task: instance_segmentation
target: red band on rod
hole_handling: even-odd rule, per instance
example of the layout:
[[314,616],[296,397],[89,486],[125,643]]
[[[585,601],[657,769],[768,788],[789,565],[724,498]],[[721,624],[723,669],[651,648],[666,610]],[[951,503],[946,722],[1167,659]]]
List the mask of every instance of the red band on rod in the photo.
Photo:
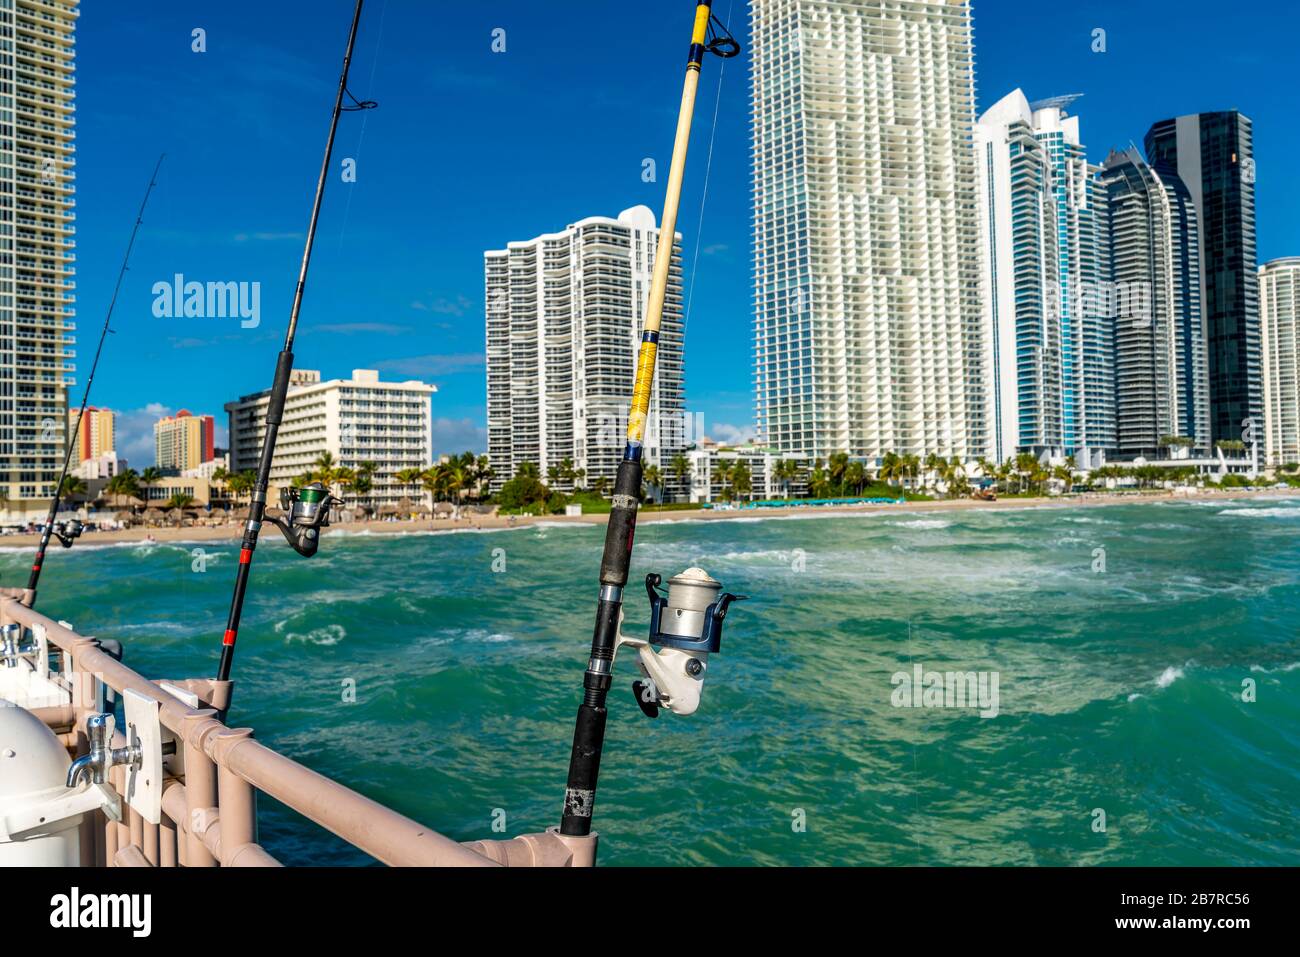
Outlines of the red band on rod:
[[225,632],[223,640],[223,645],[232,646],[235,644],[236,631],[227,629]]
[[242,548],[239,560],[240,564],[247,564],[251,562],[252,550],[248,548]]

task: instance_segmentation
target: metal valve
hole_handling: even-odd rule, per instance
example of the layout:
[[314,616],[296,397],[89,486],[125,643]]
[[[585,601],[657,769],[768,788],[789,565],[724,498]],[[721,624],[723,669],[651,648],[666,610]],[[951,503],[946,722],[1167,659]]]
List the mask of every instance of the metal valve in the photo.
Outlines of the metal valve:
[[22,631],[22,626],[14,622],[0,626],[0,657],[8,668],[13,668],[17,667],[20,654],[20,646]]
[[662,706],[679,715],[690,715],[698,709],[710,653],[720,653],[723,623],[730,605],[747,597],[721,592],[722,585],[701,569],[693,567],[669,580],[666,598],[657,590],[662,580],[658,574],[647,575],[646,587],[651,606],[649,639],[632,638],[619,633],[619,644],[637,648],[639,667],[644,680],[633,681],[633,691],[639,707],[648,717],[657,717]]
[[139,767],[143,759],[142,751],[138,743],[115,749],[109,747],[113,718],[108,712],[89,716],[86,721],[86,730],[89,741],[89,750],[87,754],[76,759],[69,768],[66,783],[67,788],[76,788],[82,777],[89,775],[91,784],[100,785],[106,783],[108,771],[115,766]]

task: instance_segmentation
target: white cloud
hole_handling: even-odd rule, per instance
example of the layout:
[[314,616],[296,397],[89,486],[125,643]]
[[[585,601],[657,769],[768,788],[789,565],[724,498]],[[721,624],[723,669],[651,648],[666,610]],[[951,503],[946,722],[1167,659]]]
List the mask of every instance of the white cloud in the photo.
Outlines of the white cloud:
[[156,463],[153,426],[158,419],[175,413],[174,409],[160,403],[149,403],[145,407],[132,410],[115,410],[115,442],[119,458],[126,458],[130,467],[139,471]]
[[737,426],[721,423],[713,425],[711,430],[713,438],[724,445],[738,445],[756,437],[756,429],[753,425]]
[[375,369],[413,378],[424,378],[451,374],[485,367],[485,355],[480,353],[434,355],[433,354],[381,361],[374,365]]
[[411,302],[411,308],[415,310],[459,317],[463,317],[473,306],[472,301],[463,295],[457,294],[455,298],[439,297],[428,302],[420,301]]
[[486,429],[470,418],[452,419],[443,417],[435,419],[432,424],[432,449],[434,457],[444,454],[456,455],[470,450],[480,455],[487,452],[487,434]]

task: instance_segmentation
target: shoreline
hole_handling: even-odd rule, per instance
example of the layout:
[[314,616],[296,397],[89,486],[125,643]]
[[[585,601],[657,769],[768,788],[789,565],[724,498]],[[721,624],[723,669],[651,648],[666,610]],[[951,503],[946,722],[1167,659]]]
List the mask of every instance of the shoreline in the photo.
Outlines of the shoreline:
[[[836,515],[882,512],[943,512],[965,510],[986,511],[1031,508],[1053,508],[1064,509],[1175,502],[1300,498],[1300,489],[1269,489],[1256,491],[1234,490],[1204,492],[1194,495],[1175,495],[1167,491],[1116,494],[1110,493],[1063,497],[1006,498],[993,502],[959,499],[883,504],[775,507],[759,509],[681,509],[658,511],[643,506],[637,524],[661,522],[831,517]],[[579,516],[551,515],[516,517],[476,515],[457,520],[425,518],[401,521],[372,520],[332,526],[323,537],[503,531],[545,524],[605,525],[609,517],[605,513]],[[228,541],[235,544],[242,538],[242,523],[232,523],[224,526],[154,527],[137,526],[121,530],[86,532],[80,543],[105,545],[153,542]],[[0,550],[11,551],[37,547],[39,535],[24,534],[0,537]],[[279,533],[265,540],[280,542]],[[272,527],[263,531],[277,533]]]

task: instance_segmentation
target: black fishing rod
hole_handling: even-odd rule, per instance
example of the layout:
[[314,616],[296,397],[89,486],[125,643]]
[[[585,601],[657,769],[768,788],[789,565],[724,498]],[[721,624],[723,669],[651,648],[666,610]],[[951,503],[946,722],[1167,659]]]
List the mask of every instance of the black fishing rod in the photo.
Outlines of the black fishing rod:
[[[302,260],[284,344],[278,355],[266,416],[266,429],[242,543],[231,605],[223,638],[217,680],[224,683],[229,680],[251,565],[265,513],[272,463],[279,427],[282,420],[294,359],[293,348],[313,246],[339,120],[342,112],[369,109],[378,105],[373,101],[358,101],[347,89],[349,71],[364,0],[357,0],[349,34],[323,159],[311,212]],[[314,555],[319,545],[320,529],[327,524],[330,507],[340,503],[320,483],[313,483],[300,490],[289,488],[282,490],[281,505],[286,514],[268,519],[279,528],[294,550],[308,558]],[[228,695],[219,708],[223,713],[228,706]],[[353,106],[344,106],[344,96],[351,98]]]
[[[583,681],[584,695],[576,720],[560,833],[571,836],[589,836],[606,724],[606,697],[611,683],[614,656],[620,642],[636,646],[645,681],[632,686],[646,715],[655,716],[661,704],[679,714],[691,714],[697,705],[708,653],[718,651],[726,607],[739,596],[718,595],[721,586],[700,569],[691,569],[671,580],[668,599],[658,596],[659,575],[646,578],[652,608],[651,635],[648,641],[632,641],[619,634],[623,588],[627,584],[643,476],[643,441],[650,404],[659,334],[675,244],[676,226],[699,78],[706,51],[726,59],[740,54],[740,45],[712,13],[712,0],[698,0],[653,274],[639,352],[624,454],[617,472],[599,577],[600,588],[590,655]],[[664,652],[655,652],[649,645],[662,645]]]
[[61,501],[63,488],[70,466],[71,457],[86,410],[97,367],[101,356],[114,308],[128,268],[130,258],[157,175],[164,158],[160,155],[145,192],[126,249],[109,305],[85,388],[79,414],[67,444],[62,470],[54,489],[48,513],[29,578],[27,588],[30,593],[29,604],[34,606],[35,594],[44,562],[46,552],[52,533],[64,548],[70,548],[82,533],[83,525],[77,518],[55,526],[56,515]]

